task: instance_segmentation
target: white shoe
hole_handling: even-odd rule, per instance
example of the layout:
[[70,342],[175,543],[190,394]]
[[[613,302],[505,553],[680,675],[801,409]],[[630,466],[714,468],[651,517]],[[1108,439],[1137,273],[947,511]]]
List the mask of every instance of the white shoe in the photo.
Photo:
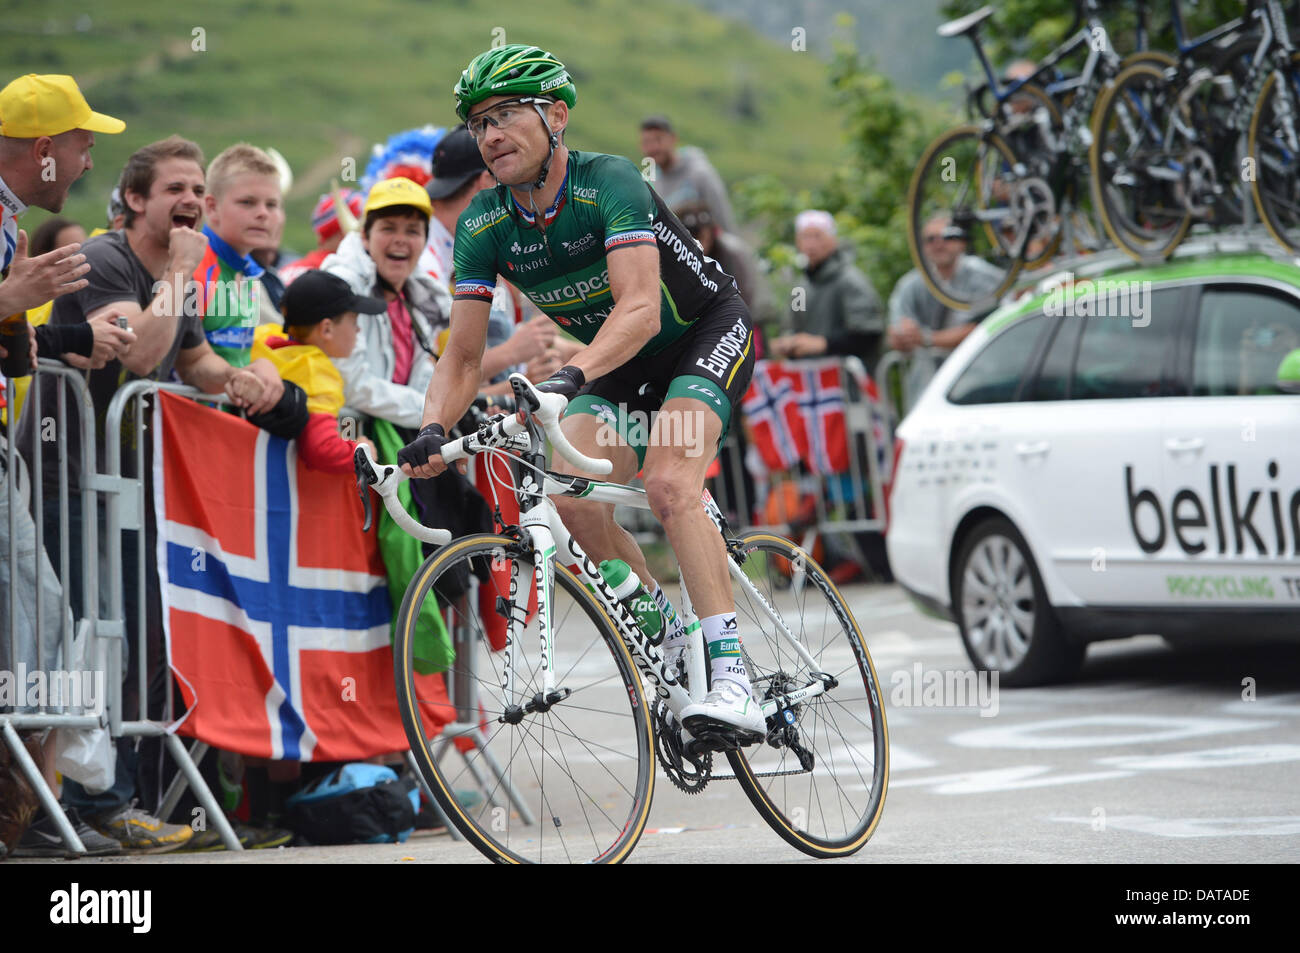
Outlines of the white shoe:
[[766,722],[759,703],[751,696],[748,686],[742,686],[729,679],[719,679],[703,701],[686,706],[681,713],[682,724],[698,738],[705,738],[711,735],[733,733],[738,744],[746,745],[761,741],[766,735]]

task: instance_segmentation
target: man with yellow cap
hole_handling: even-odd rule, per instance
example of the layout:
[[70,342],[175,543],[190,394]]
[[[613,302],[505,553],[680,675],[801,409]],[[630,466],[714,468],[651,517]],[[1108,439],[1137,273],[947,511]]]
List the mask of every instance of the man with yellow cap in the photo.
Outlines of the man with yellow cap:
[[95,133],[118,134],[126,127],[121,120],[92,111],[71,76],[29,74],[12,81],[0,93],[0,229],[3,233],[0,266],[8,275],[0,287],[0,316],[32,308],[63,294],[74,292],[87,285],[84,275],[89,269],[76,243],[35,258],[26,257],[27,236],[17,228],[17,218],[31,205],[55,212],[62,210],[71,185],[94,166],[90,156]]

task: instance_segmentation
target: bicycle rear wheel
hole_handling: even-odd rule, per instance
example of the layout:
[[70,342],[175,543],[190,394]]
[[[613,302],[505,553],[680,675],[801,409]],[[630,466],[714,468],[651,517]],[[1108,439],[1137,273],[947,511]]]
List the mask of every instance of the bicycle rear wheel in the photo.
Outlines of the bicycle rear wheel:
[[1291,253],[1300,253],[1300,53],[1294,55],[1289,67],[1274,70],[1264,82],[1251,117],[1248,139],[1248,154],[1254,167],[1253,196],[1259,216],[1275,239]]
[[817,682],[812,670],[794,651],[773,617],[774,613],[809,652],[820,670],[838,683],[823,694],[794,705],[769,720],[769,741],[728,753],[728,759],[743,790],[769,825],[792,846],[815,857],[846,856],[860,850],[875,831],[883,810],[889,774],[888,732],[878,679],[858,625],[834,584],[809,555],[786,539],[761,531],[750,531],[735,540],[744,559],[739,568],[749,585],[732,576],[739,630],[754,692],[763,701]]
[[[495,862],[621,862],[627,858],[642,833],[650,810],[654,776],[653,738],[640,677],[625,646],[602,607],[569,570],[556,563],[551,652],[556,690],[568,696],[548,704],[543,698],[532,552],[508,537],[486,534],[457,539],[430,556],[413,577],[401,606],[394,652],[398,701],[411,750],[421,774],[449,819],[475,847]],[[419,609],[434,592],[458,654],[445,676],[419,675],[415,633]],[[492,648],[504,640],[505,610],[531,613],[519,639],[499,653]],[[472,808],[461,803],[455,790],[479,787],[486,796]],[[444,728],[449,712],[435,679],[445,677],[456,720]],[[513,668],[513,691],[505,690],[505,665]],[[514,706],[526,709],[511,723]]]

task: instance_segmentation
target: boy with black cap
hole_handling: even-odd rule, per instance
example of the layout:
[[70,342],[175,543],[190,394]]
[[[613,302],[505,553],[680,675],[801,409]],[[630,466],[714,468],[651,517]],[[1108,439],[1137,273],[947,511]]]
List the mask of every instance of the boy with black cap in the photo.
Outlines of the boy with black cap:
[[366,445],[374,454],[374,446],[365,437],[348,441],[339,434],[338,415],[344,404],[344,380],[330,358],[346,358],[351,354],[358,335],[357,312],[375,313],[384,311],[384,301],[355,294],[341,277],[314,269],[303,274],[287,288],[281,307],[285,326],[264,325],[257,328],[252,358],[266,357],[274,363],[283,379],[297,384],[307,395],[309,421],[297,439],[300,458],[312,469],[335,473],[353,472],[353,455],[358,442]]

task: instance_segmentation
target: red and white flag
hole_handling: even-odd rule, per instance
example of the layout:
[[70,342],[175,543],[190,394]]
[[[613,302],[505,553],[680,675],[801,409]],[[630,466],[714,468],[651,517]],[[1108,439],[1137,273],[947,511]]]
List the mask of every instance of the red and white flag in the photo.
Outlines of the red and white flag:
[[[391,608],[375,530],[361,532],[362,510],[351,477],[312,471],[299,461],[294,446],[239,419],[167,393],[159,394],[155,427],[155,505],[159,530],[157,553],[169,659],[188,711],[178,730],[220,748],[252,756],[296,760],[354,761],[409,748],[396,702],[389,630]],[[441,675],[418,676],[427,717],[445,725],[454,718]]]

